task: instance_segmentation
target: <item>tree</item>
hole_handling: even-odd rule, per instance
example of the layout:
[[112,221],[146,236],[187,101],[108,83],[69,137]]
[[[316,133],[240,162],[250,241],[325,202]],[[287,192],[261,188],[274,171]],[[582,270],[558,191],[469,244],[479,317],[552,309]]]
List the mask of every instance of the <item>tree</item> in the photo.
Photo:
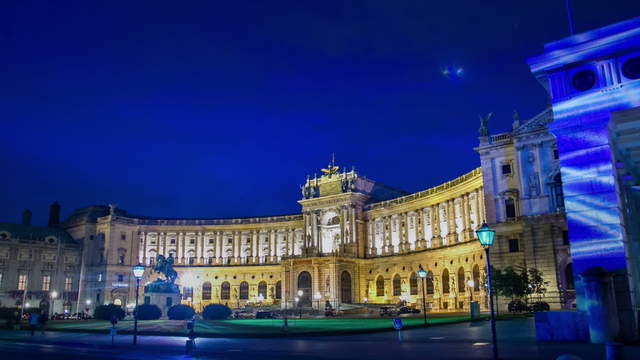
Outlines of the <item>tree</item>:
[[143,304],[138,306],[136,315],[139,320],[157,320],[162,316],[162,312],[158,306],[153,304]]
[[225,305],[219,304],[208,304],[203,310],[202,314],[204,319],[209,320],[222,320],[228,318],[231,314],[231,309]]
[[118,320],[122,320],[125,316],[125,312],[120,306],[112,304],[102,305],[96,307],[94,311],[94,318],[101,320],[111,320],[112,316],[115,316]]
[[541,296],[546,292],[546,285],[549,283],[544,281],[542,274],[539,270],[534,268],[516,267],[508,267],[502,270],[498,269],[492,267],[492,280],[494,292],[498,295],[513,299],[523,299],[527,300],[530,295],[535,294]]
[[192,307],[182,304],[178,304],[171,307],[168,311],[167,317],[171,320],[188,320],[194,317],[195,311]]

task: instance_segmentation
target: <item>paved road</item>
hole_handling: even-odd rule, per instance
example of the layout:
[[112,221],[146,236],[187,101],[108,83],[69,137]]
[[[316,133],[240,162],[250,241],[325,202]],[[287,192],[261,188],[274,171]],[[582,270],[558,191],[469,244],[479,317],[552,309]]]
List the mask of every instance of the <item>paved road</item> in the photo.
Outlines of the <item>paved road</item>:
[[[487,359],[491,357],[490,333],[486,321],[477,326],[466,323],[436,326],[426,329],[405,330],[400,333],[388,332],[359,335],[263,339],[197,339],[198,351],[195,356],[186,355],[184,349],[185,337],[139,336],[139,344],[135,347],[131,345],[131,336],[116,336],[116,346],[112,346],[109,335],[50,332],[32,337],[25,332],[14,332],[0,331],[0,354],[2,359],[30,359],[45,355],[47,359],[151,359],[155,360],[172,359],[250,359],[254,360],[285,359],[311,360],[320,359],[389,359],[393,360],[408,359]],[[555,343],[535,343],[533,321],[529,319],[497,322],[501,359],[554,359],[562,354],[574,354],[586,359],[604,359],[605,351],[602,345]],[[626,359],[640,359],[640,347],[625,347]]]

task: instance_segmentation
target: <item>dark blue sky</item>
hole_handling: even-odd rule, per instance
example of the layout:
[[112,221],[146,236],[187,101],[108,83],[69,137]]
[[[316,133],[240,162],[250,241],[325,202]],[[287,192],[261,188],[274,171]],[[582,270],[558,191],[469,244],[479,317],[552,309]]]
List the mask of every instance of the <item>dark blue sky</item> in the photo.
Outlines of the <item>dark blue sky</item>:
[[[0,186],[0,221],[18,222],[23,208],[34,211],[34,223],[45,223],[50,202],[60,200],[65,217],[76,207],[113,202],[134,214],[173,217],[220,217],[251,216],[299,212],[300,183],[327,163],[333,151],[339,165],[355,165],[362,175],[408,191],[416,191],[447,181],[480,165],[473,148],[477,142],[478,115],[493,111],[492,132],[509,130],[514,108],[526,119],[545,108],[545,92],[530,74],[524,58],[541,52],[543,43],[569,35],[564,0],[526,2],[516,1],[198,1],[123,1],[33,2],[20,0],[4,2],[0,10]],[[640,15],[640,1],[608,0],[603,7],[601,1],[573,1],[577,32]],[[452,82],[440,73],[445,66],[464,66],[465,79]]]

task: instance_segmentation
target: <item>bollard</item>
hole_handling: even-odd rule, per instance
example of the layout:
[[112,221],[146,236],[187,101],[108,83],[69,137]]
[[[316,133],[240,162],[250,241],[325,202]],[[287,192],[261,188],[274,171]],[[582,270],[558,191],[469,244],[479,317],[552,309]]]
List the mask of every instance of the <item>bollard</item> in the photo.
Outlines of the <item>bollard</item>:
[[623,360],[624,358],[624,350],[623,345],[622,343],[612,342],[607,342],[606,345],[606,359],[609,360]]

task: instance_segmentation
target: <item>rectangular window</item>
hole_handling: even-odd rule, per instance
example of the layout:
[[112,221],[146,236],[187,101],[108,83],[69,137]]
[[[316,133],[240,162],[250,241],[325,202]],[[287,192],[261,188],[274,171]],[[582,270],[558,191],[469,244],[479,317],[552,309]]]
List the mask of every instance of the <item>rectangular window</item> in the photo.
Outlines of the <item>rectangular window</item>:
[[27,276],[23,274],[20,274],[18,278],[18,290],[25,290],[26,288],[26,284]]
[[190,244],[193,244],[191,245],[195,244],[195,239],[190,239]]
[[512,170],[511,169],[511,165],[509,164],[506,164],[502,165],[502,173],[503,175],[507,175],[511,174]]
[[507,219],[511,219],[516,217],[516,212],[515,201],[512,199],[506,199],[505,202],[505,211],[506,217]]
[[65,283],[64,287],[65,291],[71,291],[72,289],[72,278],[70,277],[66,277],[65,279]]
[[517,239],[509,239],[509,252],[513,253],[514,252],[518,252],[520,251],[519,246],[519,240]]
[[553,152],[553,158],[557,160],[558,158],[559,160],[559,153],[557,149],[554,149]]
[[126,234],[125,232],[121,232],[121,240],[126,240]]
[[171,239],[170,242],[170,244],[174,245],[175,243],[176,245],[176,239]]
[[209,239],[209,244],[213,244],[214,240],[213,239]]
[[118,275],[117,276],[117,281],[119,282],[123,282],[124,280],[124,276],[120,274]]
[[49,291],[50,289],[50,281],[51,279],[49,275],[46,275],[42,277],[42,291]]
[[569,234],[568,230],[564,230],[562,233],[563,245],[570,245]]

